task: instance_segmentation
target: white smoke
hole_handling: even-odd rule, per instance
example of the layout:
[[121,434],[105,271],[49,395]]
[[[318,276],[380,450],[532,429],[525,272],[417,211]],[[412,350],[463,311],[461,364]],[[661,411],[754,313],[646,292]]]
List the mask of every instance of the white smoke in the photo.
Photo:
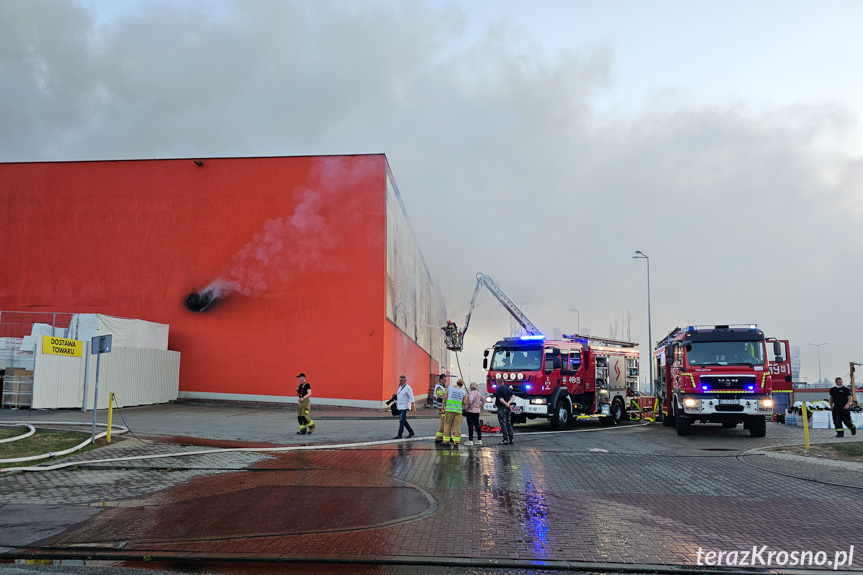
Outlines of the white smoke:
[[202,291],[211,291],[216,298],[223,297],[233,292],[248,296],[261,294],[269,289],[268,280],[276,276],[281,283],[288,283],[296,274],[314,267],[326,267],[328,252],[334,248],[337,242],[333,232],[335,226],[329,225],[321,211],[323,202],[319,194],[309,189],[305,189],[296,193],[300,201],[290,216],[269,219],[264,223],[262,231],[254,236],[233,258],[233,265],[225,275],[214,280]]
[[[338,157],[325,157],[318,160],[309,177],[309,183],[295,191],[296,206],[291,214],[266,220],[261,230],[235,254],[230,268],[226,273],[212,281],[201,293],[211,292],[215,299],[234,293],[249,296],[259,295],[276,288],[270,282],[275,281],[280,285],[287,285],[297,274],[310,270],[333,270],[343,268],[343,263],[334,250],[341,240],[338,222],[327,220],[324,202],[359,202],[362,198],[352,198],[350,194],[338,193],[355,185],[360,185],[375,173],[371,162],[348,162]],[[354,209],[348,210],[353,216],[361,219],[363,211],[358,204]]]

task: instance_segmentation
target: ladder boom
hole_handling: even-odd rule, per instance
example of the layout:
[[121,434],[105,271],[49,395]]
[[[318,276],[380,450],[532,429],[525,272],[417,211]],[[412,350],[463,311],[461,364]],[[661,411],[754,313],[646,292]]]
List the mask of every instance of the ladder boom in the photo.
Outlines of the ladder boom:
[[533,324],[516,304],[507,296],[496,282],[490,277],[481,273],[476,274],[477,282],[465,320],[463,328],[459,330],[454,322],[448,320],[446,326],[442,328],[445,335],[445,345],[449,351],[463,351],[463,338],[468,328],[477,297],[483,286],[487,288],[501,304],[515,319],[530,336],[542,336],[542,332]]
[[503,306],[510,313],[529,335],[543,335],[540,329],[533,324],[530,320],[515,303],[511,300],[494,280],[489,276],[479,273],[477,275],[478,285],[481,281]]

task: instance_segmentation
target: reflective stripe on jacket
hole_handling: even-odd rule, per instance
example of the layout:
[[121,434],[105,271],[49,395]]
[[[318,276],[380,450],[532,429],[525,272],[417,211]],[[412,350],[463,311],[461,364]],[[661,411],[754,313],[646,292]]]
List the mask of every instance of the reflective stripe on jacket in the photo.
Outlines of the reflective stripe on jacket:
[[457,387],[453,386],[449,387],[445,407],[445,411],[450,412],[462,412],[466,394],[464,390]]

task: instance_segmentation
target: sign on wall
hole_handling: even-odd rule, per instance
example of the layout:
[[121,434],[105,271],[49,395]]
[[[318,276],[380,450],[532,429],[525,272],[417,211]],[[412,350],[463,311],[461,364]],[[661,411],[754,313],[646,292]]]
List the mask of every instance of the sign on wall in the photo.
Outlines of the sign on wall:
[[43,344],[42,348],[43,354],[49,354],[73,357],[83,357],[83,341],[49,336],[43,336]]

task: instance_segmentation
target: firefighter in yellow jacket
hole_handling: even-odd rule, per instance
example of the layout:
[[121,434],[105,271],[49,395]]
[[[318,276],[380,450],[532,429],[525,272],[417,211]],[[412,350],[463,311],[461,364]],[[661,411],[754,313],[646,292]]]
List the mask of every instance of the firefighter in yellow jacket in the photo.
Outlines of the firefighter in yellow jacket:
[[440,420],[438,429],[435,438],[435,443],[439,445],[443,444],[444,429],[445,421],[444,401],[447,395],[446,376],[445,374],[441,374],[433,392],[433,408],[438,410],[440,413]]
[[446,399],[444,404],[445,420],[443,442],[445,447],[452,441],[453,449],[458,449],[460,441],[461,430],[462,414],[464,407],[464,402],[467,394],[464,388],[464,381],[460,378],[454,386],[450,386],[447,391]]

